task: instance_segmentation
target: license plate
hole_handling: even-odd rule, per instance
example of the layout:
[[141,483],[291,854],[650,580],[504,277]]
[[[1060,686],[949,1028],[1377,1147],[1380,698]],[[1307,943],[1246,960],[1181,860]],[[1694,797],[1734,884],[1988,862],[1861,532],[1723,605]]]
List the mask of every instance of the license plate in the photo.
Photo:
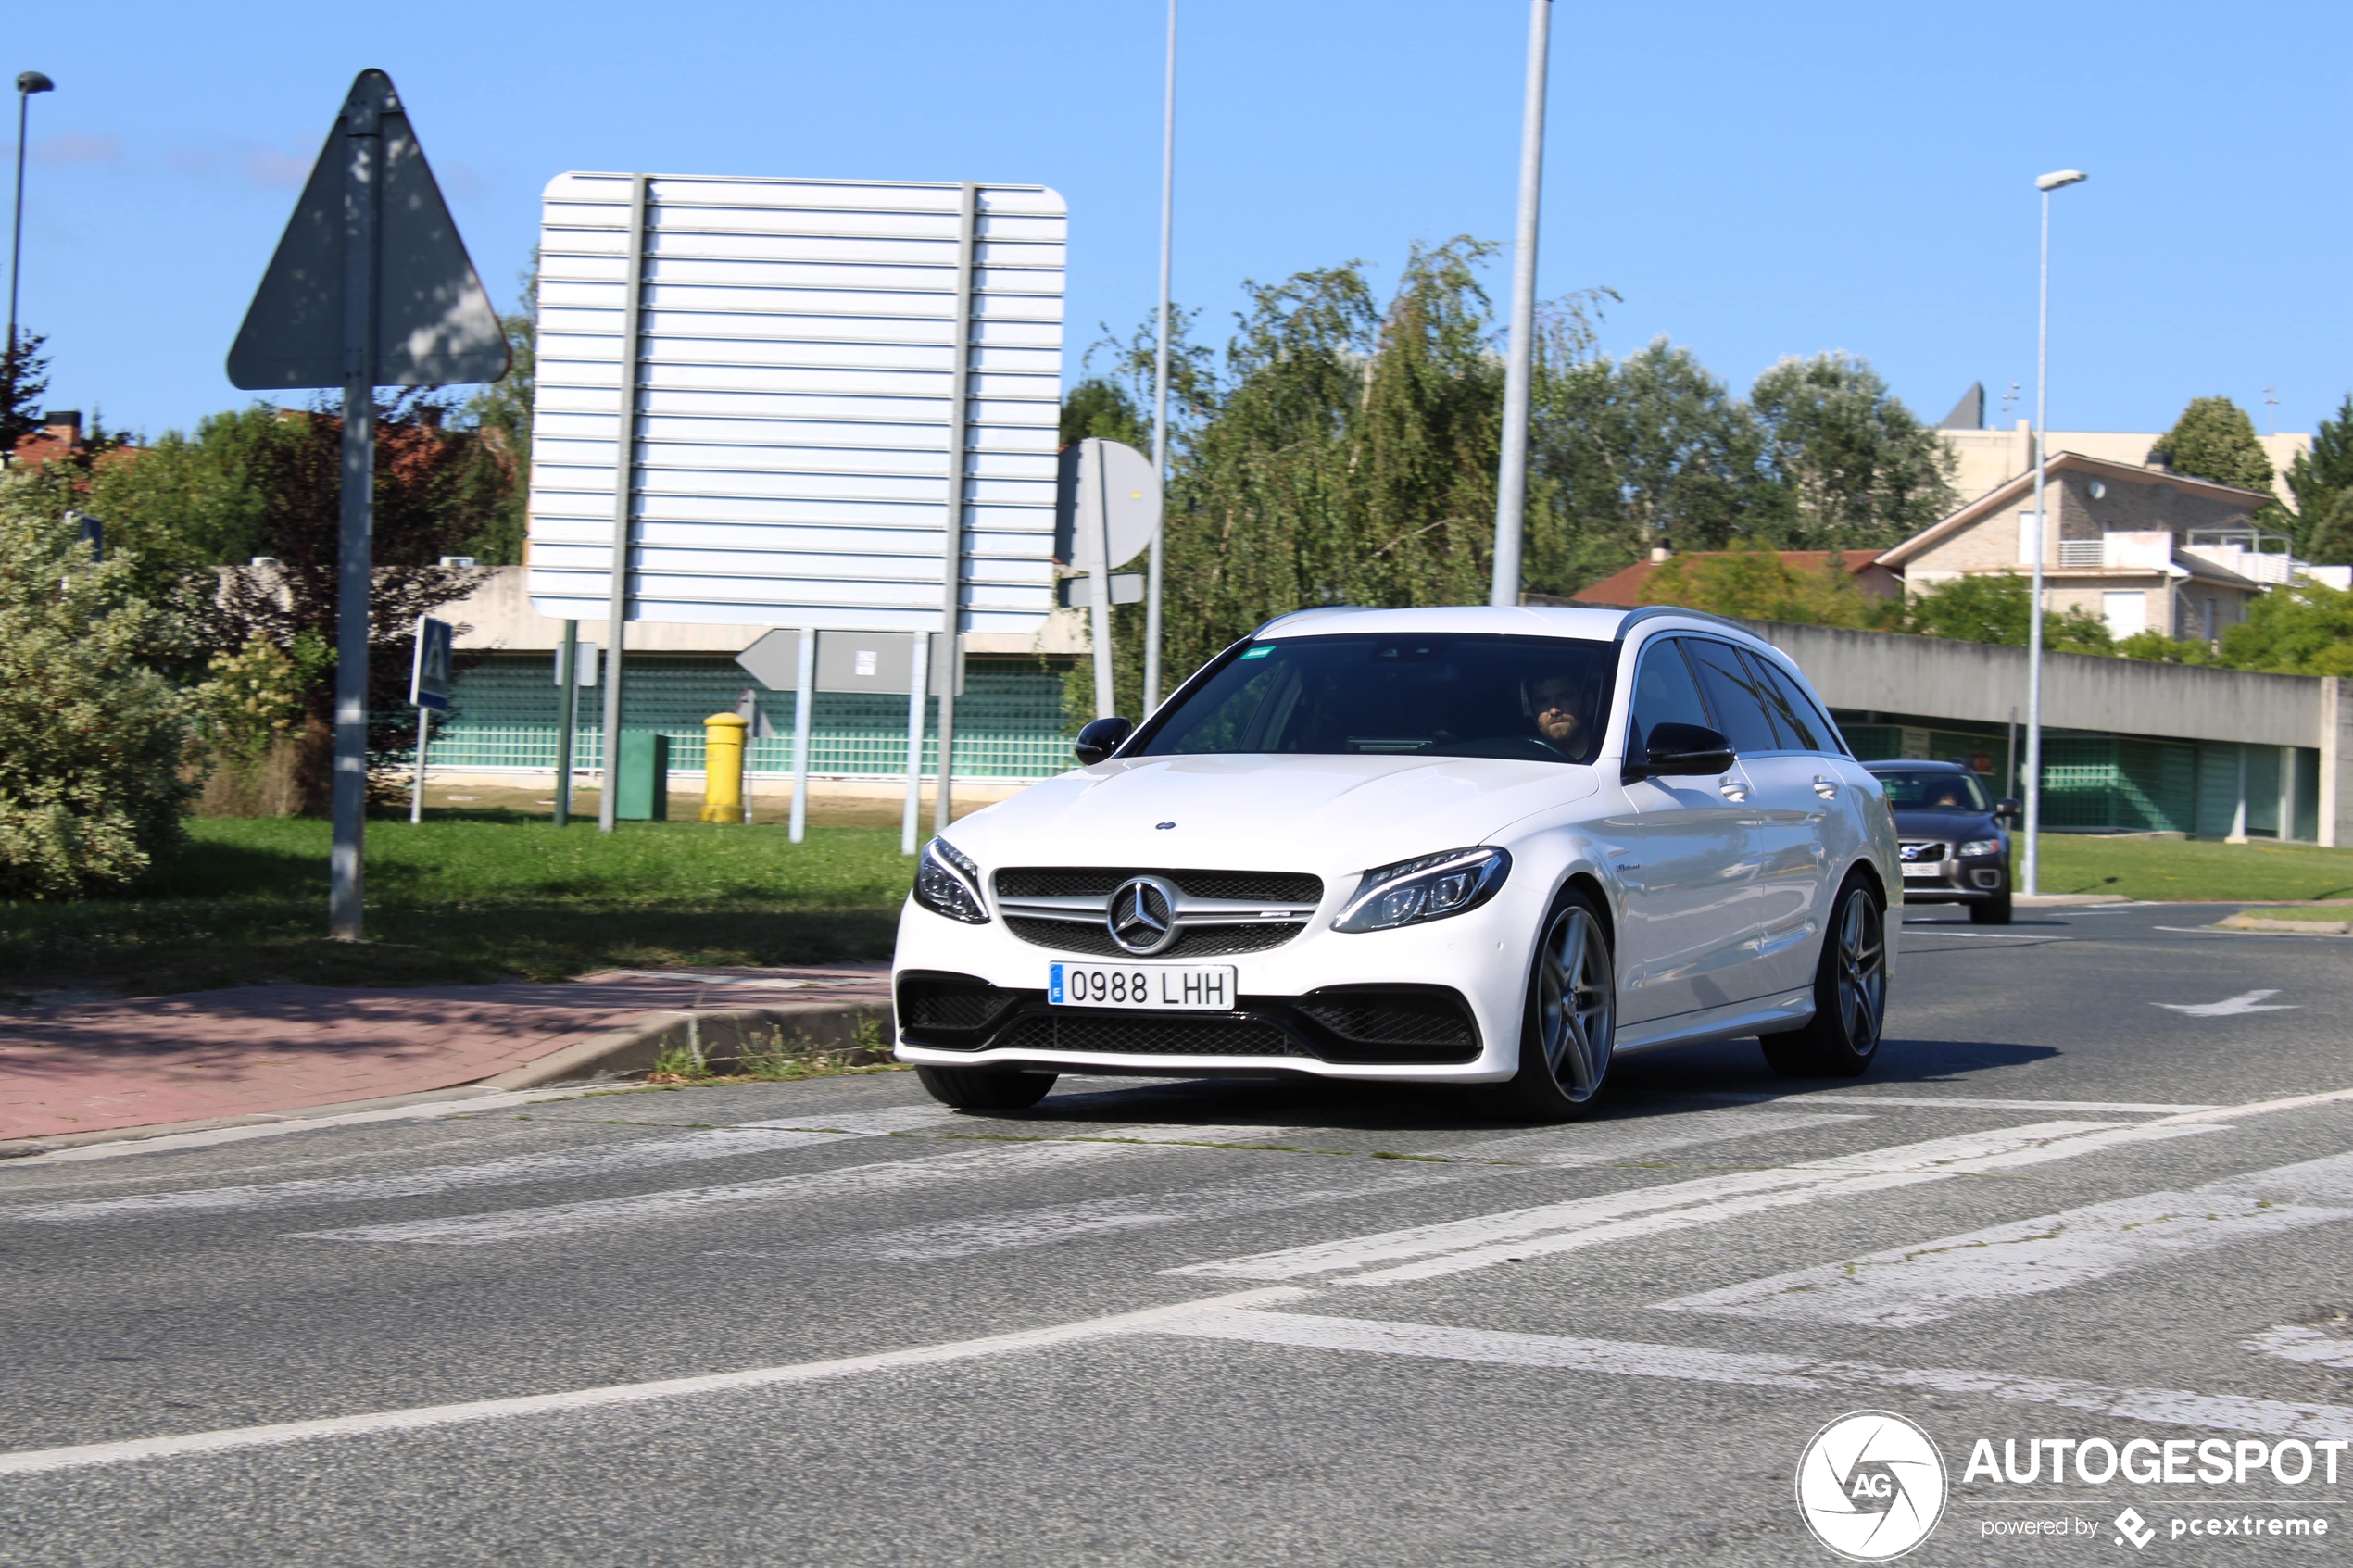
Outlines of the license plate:
[[1117,965],[1055,962],[1050,965],[1048,999],[1051,1005],[1142,1010],[1228,1010],[1238,1005],[1235,966]]

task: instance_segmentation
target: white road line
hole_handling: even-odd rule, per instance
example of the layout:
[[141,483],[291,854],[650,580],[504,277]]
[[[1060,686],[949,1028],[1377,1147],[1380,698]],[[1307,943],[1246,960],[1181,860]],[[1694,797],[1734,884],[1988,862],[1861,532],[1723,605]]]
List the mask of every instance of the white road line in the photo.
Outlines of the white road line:
[[2181,1133],[2110,1123],[2057,1121],[1942,1138],[1764,1170],[1726,1173],[1430,1225],[1187,1266],[1166,1273],[1208,1278],[1292,1279],[1388,1263],[1392,1266],[1333,1282],[1377,1286],[1410,1282],[1811,1202],[1835,1193],[1881,1190],[2071,1155]]
[[1165,1322],[1146,1332],[1183,1337],[1778,1388],[1798,1391],[1869,1388],[1937,1391],[2040,1404],[2158,1424],[2322,1440],[2353,1439],[2353,1408],[2175,1390],[2109,1387],[2074,1380],[1951,1369],[1906,1370],[1856,1361],[1818,1361],[1794,1356],[1733,1353],[1685,1347],[1585,1339],[1252,1310],[1237,1306]]
[[2200,1004],[2151,1003],[2161,1008],[2193,1017],[2207,1018],[2232,1016],[2276,1010],[2297,1010],[2296,1004],[2279,1004],[2262,1005],[2268,997],[2279,994],[2276,988],[2253,990],[2218,1002]]
[[1580,1166],[1638,1157],[1688,1145],[1865,1119],[1857,1116],[1726,1112],[1704,1112],[1664,1120],[1568,1127],[1432,1150],[1445,1162],[1352,1162],[1320,1169],[1287,1169],[1242,1181],[991,1214],[862,1236],[802,1252],[726,1248],[724,1255],[767,1257],[846,1255],[896,1261],[924,1261],[1046,1245],[1089,1236],[1381,1196],[1425,1185],[1511,1177],[1529,1165]]
[[1853,1095],[1834,1093],[1804,1097],[1804,1103],[1917,1108],[2025,1110],[2050,1112],[2071,1111],[2096,1114],[2172,1114],[2221,1109],[2211,1105],[2140,1102],[2082,1101],[1983,1098],[1951,1097],[1900,1097],[1872,1094]]
[[1232,1142],[1283,1134],[1289,1129],[1219,1127],[1155,1127],[1119,1130],[1114,1138],[1025,1142],[989,1142],[937,1156],[877,1162],[698,1188],[672,1189],[606,1199],[292,1234],[297,1239],[469,1246],[524,1241],[624,1223],[673,1219],[713,1209],[781,1202],[792,1204],[1006,1176],[1131,1158],[1175,1141]]
[[131,1128],[115,1141],[75,1147],[0,1161],[0,1173],[61,1163],[76,1163],[173,1150],[211,1147],[328,1128],[440,1118],[496,1110],[600,1092],[596,1085],[576,1085],[560,1088],[512,1091],[422,1102],[399,1107],[312,1117],[291,1111],[281,1121],[141,1137]]
[[953,1113],[923,1107],[813,1119],[799,1126],[757,1123],[692,1133],[681,1137],[643,1137],[614,1145],[516,1155],[409,1171],[332,1178],[307,1178],[231,1186],[128,1194],[0,1208],[0,1222],[57,1223],[195,1211],[237,1211],[304,1205],[372,1201],[430,1195],[451,1190],[579,1178],[680,1163],[737,1157],[934,1126]]
[[2304,1364],[2353,1369],[2353,1339],[2335,1338],[2310,1327],[2276,1326],[2241,1343],[2244,1349]]
[[1725,1110],[1686,1112],[1670,1116],[1565,1126],[1443,1148],[1431,1147],[1415,1152],[1454,1159],[1507,1160],[1521,1163],[1569,1168],[1614,1163],[1703,1144],[1869,1119],[1869,1112],[1843,1114],[1803,1111],[1759,1111]]
[[2158,1192],[2093,1205],[1875,1253],[1655,1304],[1656,1310],[1742,1317],[1901,1328],[1944,1321],[1964,1308],[2038,1295],[2233,1245],[2353,1217],[2353,1154],[2253,1173],[2179,1192]]
[[322,1439],[427,1429],[473,1423],[560,1413],[748,1389],[805,1383],[901,1368],[925,1366],[1153,1330],[1195,1312],[1297,1299],[1304,1291],[1278,1288],[1248,1291],[1041,1328],[873,1354],[698,1376],[166,1436],[0,1453],[0,1474],[29,1474],[131,1461],[225,1452]]

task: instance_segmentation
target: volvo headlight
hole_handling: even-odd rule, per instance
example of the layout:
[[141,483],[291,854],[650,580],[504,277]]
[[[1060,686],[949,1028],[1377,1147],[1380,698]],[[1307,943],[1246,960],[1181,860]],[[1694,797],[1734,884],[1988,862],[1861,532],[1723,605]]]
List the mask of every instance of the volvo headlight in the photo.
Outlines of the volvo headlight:
[[932,912],[966,923],[987,923],[989,919],[980,890],[980,874],[978,866],[943,838],[935,836],[926,844],[920,858],[913,896],[917,903]]
[[1459,914],[1486,902],[1504,883],[1510,868],[1509,853],[1500,848],[1465,848],[1425,857],[1366,872],[1357,892],[1335,922],[1334,931],[1352,933],[1385,930]]
[[1995,837],[1964,842],[1958,847],[1957,856],[1964,859],[1996,855],[2001,852],[2001,841]]

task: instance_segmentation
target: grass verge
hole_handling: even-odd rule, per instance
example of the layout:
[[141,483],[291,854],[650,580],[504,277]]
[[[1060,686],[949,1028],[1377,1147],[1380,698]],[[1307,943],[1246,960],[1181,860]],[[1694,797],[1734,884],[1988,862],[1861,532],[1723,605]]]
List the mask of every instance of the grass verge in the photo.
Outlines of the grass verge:
[[559,979],[604,968],[798,963],[887,960],[911,868],[891,828],[816,827],[796,847],[782,827],[624,822],[610,836],[583,822],[559,830],[544,818],[450,811],[428,814],[426,822],[370,822],[365,891],[369,942],[354,945],[324,940],[329,824],[293,819],[191,821],[189,846],[129,896],[64,902],[0,901],[0,989],[17,998],[60,987],[157,993],[245,984],[425,985],[508,978]]
[[2317,899],[2353,897],[2353,850],[2263,842],[2234,844],[2206,840],[2166,840],[2046,834],[2040,836],[2041,890],[2047,894],[2111,893],[2136,899],[2207,902]]

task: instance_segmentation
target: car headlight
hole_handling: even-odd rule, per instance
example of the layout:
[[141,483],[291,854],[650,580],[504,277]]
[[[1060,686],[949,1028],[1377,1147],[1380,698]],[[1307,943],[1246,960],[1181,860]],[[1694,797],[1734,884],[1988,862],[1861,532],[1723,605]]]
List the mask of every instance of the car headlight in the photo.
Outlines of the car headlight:
[[977,865],[943,838],[936,836],[927,842],[920,858],[913,893],[916,903],[932,912],[966,923],[988,923],[989,917],[980,892],[980,873]]
[[2002,847],[2000,840],[1995,837],[1964,842],[1959,847],[1957,852],[1958,858],[1969,858],[1991,856],[2000,853]]
[[1384,930],[1460,914],[1485,903],[1504,883],[1510,868],[1509,853],[1500,848],[1464,848],[1367,871],[1356,893],[1334,923],[1334,931],[1351,933]]

